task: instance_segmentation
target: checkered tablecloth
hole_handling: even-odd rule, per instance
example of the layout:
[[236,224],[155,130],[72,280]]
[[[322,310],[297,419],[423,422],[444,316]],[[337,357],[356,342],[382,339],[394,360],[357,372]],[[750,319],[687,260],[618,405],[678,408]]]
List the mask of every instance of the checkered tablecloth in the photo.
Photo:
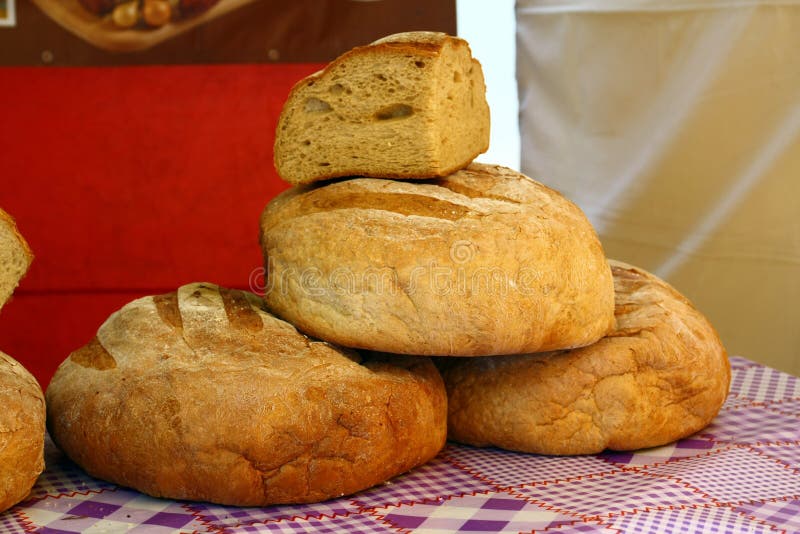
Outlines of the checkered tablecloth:
[[48,443],[47,467],[28,500],[0,516],[0,532],[83,533],[139,532],[171,534],[181,532],[367,533],[508,532],[599,533],[638,532],[756,533],[800,532],[800,379],[737,357],[732,357],[733,379],[730,397],[711,425],[692,437],[663,447],[627,453],[607,452],[595,456],[547,457],[449,444],[434,461],[378,487],[348,497],[319,504],[260,508],[240,508],[156,499],[88,477]]

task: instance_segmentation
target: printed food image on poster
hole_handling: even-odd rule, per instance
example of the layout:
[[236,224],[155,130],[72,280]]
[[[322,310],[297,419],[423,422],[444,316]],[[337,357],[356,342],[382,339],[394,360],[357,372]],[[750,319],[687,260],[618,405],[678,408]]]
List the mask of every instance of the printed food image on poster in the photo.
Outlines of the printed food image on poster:
[[257,0],[46,0],[32,0],[42,11],[68,31],[101,49],[121,52],[143,50]]
[[[16,27],[0,34],[0,65],[14,66],[29,65],[80,66],[170,64],[312,62],[329,61],[344,51],[392,33],[421,29],[456,33],[455,0],[429,2],[421,0],[241,0],[22,0],[17,3]],[[11,0],[0,0],[7,19],[15,3]]]
[[0,27],[7,26],[15,26],[15,0],[0,0]]

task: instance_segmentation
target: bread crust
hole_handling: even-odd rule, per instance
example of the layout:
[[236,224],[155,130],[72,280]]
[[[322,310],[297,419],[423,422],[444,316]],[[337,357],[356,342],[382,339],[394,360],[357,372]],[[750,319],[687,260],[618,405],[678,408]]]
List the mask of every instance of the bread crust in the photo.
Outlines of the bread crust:
[[446,432],[446,396],[440,376],[429,359],[361,355],[306,338],[288,324],[263,311],[261,299],[252,294],[207,284],[191,284],[169,294],[135,300],[116,312],[103,324],[94,340],[71,355],[57,370],[47,391],[49,426],[54,441],[91,475],[159,497],[252,506],[321,501],[373,486],[433,458],[444,444]]
[[0,513],[21,501],[28,495],[44,467],[45,407],[42,391],[36,379],[20,364],[10,357],[0,352]]
[[559,455],[592,454],[606,449],[631,450],[662,445],[693,434],[707,425],[719,411],[727,395],[730,383],[730,367],[726,352],[712,325],[688,300],[668,284],[642,269],[612,260],[616,297],[616,330],[595,344],[574,350],[503,357],[438,362],[448,389],[449,403],[449,439],[476,446],[495,446],[524,452]]
[[[33,260],[33,254],[27,242],[19,231],[13,217],[0,208],[0,310],[11,296],[19,281],[25,274]],[[4,244],[6,240],[10,241]]]
[[[279,175],[288,182],[297,185],[348,176],[365,176],[400,179],[421,179],[445,176],[465,167],[476,157],[488,149],[490,121],[481,64],[472,57],[466,40],[438,32],[417,31],[391,35],[364,46],[355,47],[339,56],[322,69],[297,82],[291,89],[279,119],[274,144],[274,162]],[[458,136],[452,127],[439,127],[439,123],[448,125],[448,111],[457,107],[457,100],[450,93],[446,98],[439,95],[447,84],[440,79],[454,75],[445,69],[454,65],[441,66],[423,82],[400,75],[398,89],[414,86],[411,95],[399,96],[393,87],[383,87],[389,82],[385,79],[356,94],[358,103],[377,96],[376,106],[388,106],[401,100],[408,104],[410,113],[422,114],[415,126],[409,128],[410,136],[398,135],[407,130],[386,120],[385,129],[375,130],[353,145],[304,147],[297,137],[307,135],[312,121],[300,112],[306,98],[336,101],[336,96],[329,94],[329,88],[320,93],[318,87],[327,81],[340,87],[349,81],[354,68],[348,69],[354,60],[365,57],[373,58],[363,70],[369,68],[379,69],[388,57],[407,57],[421,64],[429,60],[439,60],[446,50],[462,50],[469,58],[469,114],[462,111],[456,122],[469,127],[467,133]],[[347,137],[358,136],[359,126],[369,122],[375,108],[363,113],[354,113],[345,99],[342,106],[350,108],[346,114],[337,111],[335,120],[323,126],[328,142],[344,131]],[[294,162],[307,148],[310,157],[317,157],[322,153],[345,155],[339,162],[301,171]],[[450,145],[458,154],[454,157],[445,157],[439,151]],[[467,90],[456,89],[457,94]],[[343,126],[353,128],[342,131]]]
[[426,182],[402,182],[374,179],[352,179],[315,187],[299,187],[281,194],[266,207],[261,220],[261,243],[265,258],[267,287],[265,300],[272,311],[310,335],[345,346],[395,353],[458,356],[505,354],[569,348],[593,343],[613,329],[613,280],[598,237],[581,211],[560,194],[517,172],[498,166],[472,164],[469,168],[439,180]]

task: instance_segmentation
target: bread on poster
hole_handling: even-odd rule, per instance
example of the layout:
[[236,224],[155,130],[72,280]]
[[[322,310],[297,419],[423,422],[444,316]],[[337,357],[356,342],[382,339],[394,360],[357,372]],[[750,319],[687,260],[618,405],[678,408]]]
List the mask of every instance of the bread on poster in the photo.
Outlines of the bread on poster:
[[116,52],[135,52],[145,50],[175,37],[253,2],[257,0],[31,0],[39,9],[55,22],[79,38],[101,49]]
[[115,25],[121,28],[128,28],[138,25],[154,28],[160,27],[170,22],[197,15],[209,9],[221,0],[79,0],[80,4],[89,12],[99,17],[109,16]]

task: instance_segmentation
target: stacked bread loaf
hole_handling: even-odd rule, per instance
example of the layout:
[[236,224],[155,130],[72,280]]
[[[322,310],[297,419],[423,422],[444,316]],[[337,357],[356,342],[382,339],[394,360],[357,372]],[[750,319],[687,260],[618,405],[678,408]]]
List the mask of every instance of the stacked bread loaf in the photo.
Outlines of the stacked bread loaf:
[[[449,437],[455,441],[549,454],[578,454],[656,446],[688,435],[707,425],[726,397],[730,378],[729,365],[722,343],[707,320],[677,291],[644,270],[606,259],[596,233],[582,212],[557,192],[508,168],[472,163],[476,147],[488,147],[488,115],[480,66],[470,56],[465,42],[439,34],[412,33],[388,38],[336,60],[329,68],[295,86],[278,125],[275,166],[286,181],[299,185],[268,204],[261,221],[269,309],[312,336],[346,346],[395,353],[437,356],[479,356],[437,360],[449,392]],[[319,182],[342,176],[352,176],[344,180]]]
[[[28,494],[44,467],[45,411],[43,394],[37,380],[18,362],[0,351],[0,513],[24,499]],[[4,306],[30,265],[33,257],[28,245],[19,232],[12,217],[0,208],[0,309]]]
[[482,72],[464,40],[438,33],[415,32],[391,36],[347,53],[293,88],[277,126],[274,161],[280,176],[295,186],[271,201],[263,212],[259,233],[265,264],[265,298],[204,283],[186,285],[172,293],[136,300],[111,316],[88,345],[75,352],[61,365],[47,392],[50,431],[59,445],[91,474],[155,495],[245,505],[314,501],[359,491],[432,459],[448,437],[465,443],[551,454],[578,454],[658,445],[689,435],[706,425],[724,402],[730,377],[726,354],[711,325],[675,290],[643,270],[606,259],[597,234],[581,211],[559,193],[511,169],[472,162],[489,144],[489,115]]

